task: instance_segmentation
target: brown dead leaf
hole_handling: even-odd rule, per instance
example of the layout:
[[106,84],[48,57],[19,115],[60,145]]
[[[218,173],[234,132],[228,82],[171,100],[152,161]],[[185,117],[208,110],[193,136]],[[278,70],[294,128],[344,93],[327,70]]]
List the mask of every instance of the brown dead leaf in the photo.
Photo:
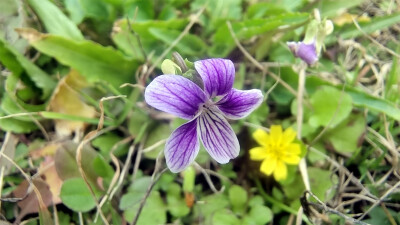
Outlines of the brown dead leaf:
[[55,165],[54,158],[53,156],[45,156],[44,161],[42,161],[39,168],[39,172],[42,176],[44,180],[47,184],[52,194],[52,195],[53,204],[57,204],[62,202],[59,196],[60,195],[61,187],[63,182],[58,175]]
[[[65,114],[89,118],[94,118],[96,114],[94,107],[88,105],[81,100],[79,92],[82,88],[86,87],[87,85],[85,78],[76,71],[72,69],[69,74],[60,81],[53,95],[49,105],[49,110],[55,112],[63,113]],[[69,136],[76,131],[82,131],[87,124],[83,122],[79,121],[63,120],[56,120],[56,124],[55,126],[57,134],[62,137]]]
[[[38,200],[36,195],[34,191],[31,191],[31,187],[29,190],[29,183],[25,180],[13,191],[13,195],[17,198],[25,198],[17,203],[17,204],[21,210],[16,219],[16,221],[20,221],[25,215],[32,213],[38,213],[40,209]],[[42,179],[38,178],[33,180],[33,183],[36,187],[40,193],[42,199],[45,206],[49,207],[52,203],[52,194],[48,186]],[[29,194],[26,196],[27,192]]]

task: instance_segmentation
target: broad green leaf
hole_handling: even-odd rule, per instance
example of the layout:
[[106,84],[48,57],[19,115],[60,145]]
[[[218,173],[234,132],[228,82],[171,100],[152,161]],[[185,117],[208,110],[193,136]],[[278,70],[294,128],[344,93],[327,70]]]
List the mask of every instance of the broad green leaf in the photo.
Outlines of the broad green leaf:
[[[36,86],[42,90],[42,99],[46,99],[50,95],[54,88],[57,83],[47,74],[20,53],[15,49],[0,38],[0,61],[11,71],[18,77],[19,77],[24,69],[29,78],[33,81]],[[8,91],[13,91],[12,89]]]
[[70,17],[72,21],[76,24],[80,24],[83,20],[85,16],[80,0],[64,0],[64,3]]
[[211,224],[211,215],[213,215],[216,211],[227,208],[229,206],[229,202],[228,197],[222,194],[214,194],[205,197],[200,200],[205,202],[203,203],[205,204],[199,204],[195,206],[198,207],[197,212],[204,216],[205,220],[206,218],[205,224]]
[[332,130],[330,130],[324,135],[326,140],[330,142],[330,143],[337,152],[346,153],[351,153],[357,151],[361,145],[360,140],[361,142],[366,131],[366,126],[367,126],[365,118],[361,115],[351,115]]
[[[114,145],[116,144],[123,139],[123,138],[113,133],[109,132],[109,133],[104,134],[96,138],[92,141],[92,145],[100,150],[101,154],[108,159],[110,151],[113,150]],[[114,150],[113,154],[116,156],[121,156],[127,152],[128,150],[128,145],[126,144],[121,144]]]
[[80,0],[81,5],[83,10],[84,11],[86,16],[100,20],[106,20],[110,18],[110,11],[108,5],[108,4],[101,0]]
[[240,186],[236,185],[234,185],[230,187],[229,192],[229,198],[234,211],[234,212],[239,213],[244,211],[245,210],[248,196],[247,195],[247,191]]
[[[137,222],[138,225],[161,224],[165,224],[167,220],[166,209],[166,207],[158,191],[153,191],[147,199],[144,207],[141,213]],[[136,214],[139,206],[140,205],[139,203],[124,211],[124,218],[128,221],[132,221]]]
[[263,205],[254,205],[250,210],[249,214],[244,217],[245,224],[252,224],[259,225],[268,224],[271,220],[272,222],[273,215],[271,210],[267,207]]
[[112,177],[114,174],[114,170],[105,160],[101,155],[97,155],[93,161],[93,168],[97,175],[104,178],[112,178]]
[[222,209],[217,211],[213,214],[212,220],[212,224],[215,225],[228,225],[226,224],[233,225],[237,225],[241,224],[239,219],[235,216],[235,214],[230,211],[226,209]]
[[[205,43],[198,37],[194,35],[190,34],[186,34],[176,45],[175,47],[177,50],[179,52],[186,55],[201,55],[207,47]],[[150,28],[149,31],[155,38],[160,40],[167,44],[168,46],[172,44],[178,37],[182,32],[177,30],[165,29],[154,28]]]
[[190,209],[186,204],[181,191],[181,186],[176,183],[171,183],[168,188],[167,193],[167,199],[168,209],[169,211],[174,217],[179,218],[186,216],[190,211]]
[[345,91],[340,91],[335,88],[327,86],[323,86],[313,94],[310,98],[310,102],[312,106],[312,110],[313,112],[309,120],[309,124],[315,127],[321,126],[325,126],[334,127],[346,118],[350,113],[352,109],[352,99]]
[[96,204],[92,195],[90,191],[86,185],[84,179],[80,178],[72,178],[64,181],[61,189],[60,196],[63,203],[69,208],[75,211],[80,212],[85,212],[89,211],[94,208]]
[[57,59],[61,63],[77,70],[90,82],[104,82],[109,83],[115,87],[119,87],[121,84],[134,81],[134,76],[138,63],[134,60],[125,57],[119,52],[110,47],[105,47],[90,41],[81,41],[79,42],[54,35],[42,34],[33,29],[19,29],[18,31],[24,38],[28,39],[31,45],[41,52]]
[[326,37],[325,44],[328,45],[334,44],[337,42],[338,38],[344,39],[348,39],[355,38],[359,36],[363,35],[363,32],[367,33],[367,34],[380,30],[387,28],[395,24],[399,23],[400,19],[400,13],[395,13],[388,15],[379,17],[375,17],[368,22],[359,23],[360,26],[362,31],[359,30],[354,24],[350,24],[346,26],[345,26],[341,29],[335,30],[333,34],[330,35]]
[[365,1],[366,0],[351,0],[353,1],[345,0],[324,0],[320,2],[320,12],[322,17],[331,17],[337,15],[342,12],[358,5]]
[[28,0],[29,4],[34,10],[37,14],[44,25],[46,29],[49,33],[57,35],[79,41],[84,39],[83,35],[73,22],[69,20],[69,18],[64,15],[62,11],[58,8],[51,2],[48,0]]

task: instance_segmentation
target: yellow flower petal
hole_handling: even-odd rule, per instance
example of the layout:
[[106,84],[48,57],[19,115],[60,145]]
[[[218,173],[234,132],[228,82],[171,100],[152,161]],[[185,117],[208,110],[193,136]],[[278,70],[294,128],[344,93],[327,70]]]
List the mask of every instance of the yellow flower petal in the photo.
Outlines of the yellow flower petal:
[[260,171],[267,175],[271,175],[274,171],[276,169],[277,163],[277,159],[275,158],[271,159],[265,159],[262,163],[260,169]]
[[285,164],[281,161],[277,161],[276,167],[274,171],[274,177],[277,181],[286,179],[287,175],[287,169],[286,164]]
[[289,144],[294,141],[294,140],[296,136],[296,132],[290,127],[286,129],[283,134],[283,141],[284,143]]
[[300,144],[296,143],[293,143],[289,144],[286,148],[286,152],[292,154],[296,155],[300,155],[301,151]]
[[252,160],[256,160],[258,161],[263,160],[268,157],[267,149],[263,147],[256,147],[254,148],[253,148],[249,150],[250,158]]
[[276,145],[280,145],[282,137],[282,127],[279,125],[272,125],[270,129],[270,136],[271,142],[275,143]]
[[261,129],[257,129],[253,134],[253,138],[257,141],[256,142],[262,146],[267,146],[269,141],[269,137],[268,133]]
[[290,154],[282,158],[282,160],[286,163],[291,165],[295,165],[299,164],[301,158],[298,155]]

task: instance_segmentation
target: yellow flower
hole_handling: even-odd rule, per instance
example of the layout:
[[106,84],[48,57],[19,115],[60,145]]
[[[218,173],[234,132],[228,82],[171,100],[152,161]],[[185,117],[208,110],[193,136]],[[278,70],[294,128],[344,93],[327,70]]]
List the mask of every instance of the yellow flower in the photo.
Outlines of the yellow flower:
[[274,177],[277,181],[286,179],[287,175],[287,168],[286,164],[295,165],[299,164],[301,151],[299,144],[293,142],[296,136],[296,132],[292,128],[288,128],[283,133],[281,125],[273,125],[270,129],[270,133],[265,132],[264,130],[258,129],[253,133],[253,137],[261,146],[250,149],[250,159],[258,161],[262,161],[260,171],[270,176],[273,172]]

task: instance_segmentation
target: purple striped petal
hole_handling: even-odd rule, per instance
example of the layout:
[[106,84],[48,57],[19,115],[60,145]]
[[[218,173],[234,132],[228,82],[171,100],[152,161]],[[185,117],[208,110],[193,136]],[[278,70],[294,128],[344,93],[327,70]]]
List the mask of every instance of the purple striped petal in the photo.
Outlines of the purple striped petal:
[[231,60],[223,59],[208,59],[204,60],[201,60],[194,63],[195,68],[203,80],[204,84],[205,91],[209,98],[212,98],[216,96],[223,95],[229,92],[233,86],[235,75],[235,70],[234,65]]
[[263,100],[263,96],[261,91],[256,89],[249,90],[245,91],[234,89],[230,89],[232,90],[219,101],[217,103],[218,108],[224,113],[227,118],[232,119],[239,119],[247,116],[248,115],[261,104]]
[[181,76],[175,75],[162,75],[155,78],[147,87],[145,91],[145,101],[150,105],[155,108],[165,112],[170,113],[179,117],[190,120],[195,116],[199,109],[200,105],[206,101],[206,96],[202,89],[194,83],[188,79]]
[[195,119],[182,125],[175,130],[168,139],[166,143],[164,151],[167,165],[170,170],[175,173],[179,172],[183,170],[193,162],[198,153],[200,144],[197,132],[197,119]]
[[217,107],[214,106],[207,109],[198,117],[198,124],[199,134],[202,142],[205,148],[210,155],[214,159],[218,162],[222,164],[226,163],[230,160],[238,156],[240,148],[238,140],[234,132],[229,124]]

